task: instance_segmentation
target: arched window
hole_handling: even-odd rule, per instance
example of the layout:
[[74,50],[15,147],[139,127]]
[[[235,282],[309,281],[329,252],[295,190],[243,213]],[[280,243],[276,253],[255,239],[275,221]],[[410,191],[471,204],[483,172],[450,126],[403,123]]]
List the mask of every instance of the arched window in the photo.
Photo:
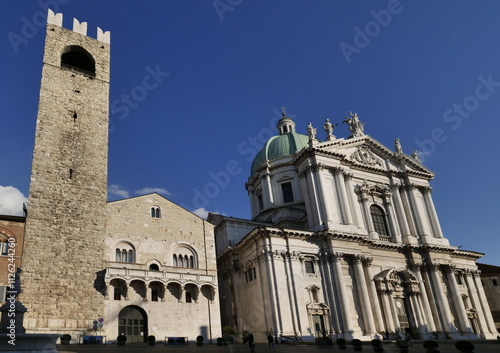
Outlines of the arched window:
[[173,266],[183,268],[196,268],[198,267],[197,263],[197,259],[196,252],[189,246],[184,245],[180,245],[174,249],[175,253],[173,256]]
[[152,271],[159,271],[159,266],[156,264],[152,264],[149,266],[149,270]]
[[159,207],[158,206],[154,206],[152,207],[151,208],[151,217],[154,218],[160,218],[161,216],[161,212]]
[[62,67],[85,74],[91,76],[95,76],[95,62],[91,54],[83,48],[79,46],[67,46],[65,50],[61,57],[61,67]]
[[376,205],[371,205],[370,208],[370,212],[374,228],[374,229],[379,235],[384,236],[390,236],[387,225],[385,213],[381,207]]
[[114,254],[114,258],[116,262],[131,263],[135,263],[136,261],[136,254],[135,247],[130,243],[126,241],[120,241],[116,246]]

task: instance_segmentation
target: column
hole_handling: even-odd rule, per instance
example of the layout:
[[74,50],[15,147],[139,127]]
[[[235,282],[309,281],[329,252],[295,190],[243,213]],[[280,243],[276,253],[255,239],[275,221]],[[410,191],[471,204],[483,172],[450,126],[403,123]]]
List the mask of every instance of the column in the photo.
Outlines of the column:
[[402,242],[401,234],[400,232],[400,228],[396,217],[394,211],[391,198],[391,193],[387,191],[383,195],[383,200],[387,209],[389,218],[389,223],[392,230],[392,238],[393,242],[400,243]]
[[422,315],[422,313],[418,299],[418,295],[419,293],[415,291],[412,291],[409,295],[411,304],[413,308],[414,316],[417,324],[417,328],[421,335],[422,335],[426,334],[425,325]]
[[347,297],[346,289],[343,274],[341,262],[343,255],[342,253],[334,253],[332,257],[333,263],[333,269],[335,277],[336,287],[339,298],[339,302],[341,310],[342,317],[343,329],[344,334],[352,335],[353,330],[352,323],[352,319],[350,311],[351,306]]
[[423,187],[423,192],[424,200],[426,204],[429,217],[434,234],[436,238],[443,238],[443,234],[442,231],[434,204],[431,195],[432,188],[429,186],[425,186],[427,187]]
[[397,218],[398,218],[400,227],[402,234],[402,235],[406,236],[410,235],[410,230],[408,225],[408,221],[405,213],[404,208],[399,190],[399,185],[393,184],[390,186],[391,188],[394,200]]
[[335,295],[334,284],[332,280],[333,276],[331,266],[331,256],[323,252],[320,256],[320,262],[323,270],[321,273],[321,277],[324,282],[324,286],[327,296],[327,303],[331,311],[330,319],[331,321],[330,327],[337,333],[341,330],[337,308]]
[[106,285],[106,289],[105,298],[106,300],[113,299],[114,299],[114,286],[112,286],[110,282],[106,282],[105,285]]
[[295,289],[293,283],[292,284],[293,278],[293,274],[294,273],[290,272],[291,266],[291,262],[293,254],[288,251],[287,252],[283,251],[282,253],[283,259],[284,272],[286,277],[286,284],[288,297],[288,301],[290,313],[290,317],[294,334],[294,335],[298,335],[297,322],[298,322],[297,317],[297,311],[295,310],[294,303],[296,302],[294,297],[295,295]]
[[343,223],[349,225],[353,224],[350,209],[349,203],[346,190],[345,185],[343,174],[343,168],[337,167],[333,169],[335,183],[340,197],[340,208],[342,216]]
[[407,187],[410,198],[411,208],[413,210],[415,218],[417,225],[417,233],[421,236],[427,236],[430,234],[426,234],[426,228],[424,224],[424,213],[423,213],[419,204],[417,195],[416,194],[417,190],[417,186],[412,184],[408,184]]
[[464,303],[463,303],[455,276],[455,267],[448,265],[446,268],[446,274],[448,278],[448,282],[450,285],[451,294],[453,299],[453,302],[457,316],[460,326],[462,332],[467,335],[472,334],[472,332],[466,313]]
[[347,192],[348,199],[351,206],[351,210],[354,224],[360,229],[364,229],[364,225],[361,212],[359,205],[358,199],[355,193],[355,190],[352,184],[352,180],[353,176],[351,173],[345,173],[344,175],[345,181],[345,185]]
[[367,287],[362,265],[362,260],[361,256],[354,256],[352,260],[353,264],[356,281],[357,289],[359,297],[363,319],[365,334],[371,335],[375,333],[375,326],[369,298],[368,288]]
[[484,289],[480,280],[480,271],[475,271],[473,272],[474,278],[474,282],[475,282],[483,312],[484,312],[485,317],[487,324],[489,328],[489,331],[492,335],[497,332],[495,324],[492,315],[491,311],[488,304]]
[[423,315],[424,323],[427,327],[429,332],[435,332],[436,328],[433,317],[430,305],[427,294],[426,288],[422,277],[421,270],[422,265],[423,264],[419,263],[412,264],[412,269],[416,277],[419,281],[420,296],[423,308]]
[[378,235],[375,231],[368,206],[368,199],[369,201],[368,193],[369,193],[368,189],[368,185],[365,183],[357,190],[359,197],[360,201],[362,205],[362,209],[364,214],[365,222],[367,226],[368,233],[370,238],[377,240],[380,239]]
[[331,198],[325,196],[328,195],[327,190],[326,183],[323,174],[324,164],[319,163],[314,166],[314,171],[317,178],[318,192],[318,203],[323,206],[322,213],[323,214],[322,221],[329,229],[334,220],[333,214],[334,210],[331,204]]
[[393,318],[392,308],[389,301],[389,296],[392,292],[385,288],[379,290],[380,296],[381,296],[384,310],[384,316],[386,320],[386,331],[389,333],[394,333],[396,329],[395,326]]
[[185,301],[184,302],[185,294],[185,287],[181,285],[179,285],[180,289],[179,290],[179,295],[178,302],[180,303],[184,303]]
[[436,294],[437,303],[442,315],[443,323],[443,328],[444,332],[448,333],[452,333],[456,332],[452,319],[450,309],[447,298],[445,297],[440,278],[439,279],[438,270],[440,265],[434,263],[429,265],[429,272],[433,286],[434,286]]
[[473,276],[473,272],[467,269],[464,273],[465,279],[468,289],[469,296],[471,300],[472,306],[476,311],[478,315],[478,319],[481,332],[480,333],[481,338],[486,338],[484,334],[489,332],[489,330],[480,300],[479,299],[478,292],[472,276]]
[[407,224],[409,228],[409,235],[416,236],[417,236],[417,231],[414,220],[414,216],[411,209],[410,204],[410,200],[409,202],[407,189],[406,187],[401,190],[401,192],[397,191],[402,202],[403,209],[405,216],[406,221],[407,219]]
[[161,302],[165,302],[166,301],[166,297],[168,292],[168,284],[164,283],[163,284],[163,294],[161,300]]
[[369,257],[365,257],[363,260],[363,263],[366,275],[366,280],[368,284],[369,295],[370,297],[373,310],[373,314],[375,318],[376,322],[376,329],[379,333],[384,331],[384,325],[383,318],[378,297],[377,292],[373,278],[372,268],[371,266],[373,258]]
[[274,204],[274,202],[270,177],[267,168],[265,174],[262,178],[262,193],[264,206],[264,210],[270,207]]

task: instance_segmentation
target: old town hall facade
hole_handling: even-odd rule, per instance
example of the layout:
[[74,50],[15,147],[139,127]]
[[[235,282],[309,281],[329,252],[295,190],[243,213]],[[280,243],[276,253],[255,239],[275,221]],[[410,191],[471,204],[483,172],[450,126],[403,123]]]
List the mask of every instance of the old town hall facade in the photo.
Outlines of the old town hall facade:
[[62,28],[62,16],[49,10],[28,207],[23,247],[20,301],[28,308],[24,322],[27,332],[71,334],[74,342],[80,335],[105,334],[112,341],[119,335],[127,335],[130,341],[144,341],[146,336],[195,338],[199,334],[210,340],[221,335],[221,326],[234,327],[238,339],[244,331],[251,331],[258,341],[264,341],[267,334],[304,340],[320,337],[370,338],[410,333],[415,337],[492,338],[497,335],[475,263],[482,254],[453,247],[444,236],[433,204],[429,182],[435,176],[418,160],[418,154],[406,155],[397,140],[394,152],[364,133],[364,127],[355,112],[345,119],[352,134],[347,138],[335,138],[331,122],[324,122],[325,140],[316,138],[316,129],[309,123],[307,136],[296,132],[294,122],[284,113],[277,126],[278,135],[271,138],[254,159],[247,185],[252,215],[250,221],[211,213],[206,221],[159,195],[152,194],[107,203],[110,46],[110,34],[98,29],[97,40],[86,36],[87,25],[74,20],[73,31]]

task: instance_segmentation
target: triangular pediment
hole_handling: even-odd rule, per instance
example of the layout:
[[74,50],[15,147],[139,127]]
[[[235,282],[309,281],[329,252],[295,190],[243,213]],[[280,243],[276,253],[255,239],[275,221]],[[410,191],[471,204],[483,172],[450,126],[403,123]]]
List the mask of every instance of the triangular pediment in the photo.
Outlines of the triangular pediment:
[[403,153],[396,153],[379,142],[367,135],[349,139],[341,139],[332,141],[328,141],[315,145],[314,148],[316,153],[330,155],[336,159],[340,159],[342,164],[350,166],[357,169],[362,169],[374,171],[395,173],[404,172],[429,179],[433,179],[434,173],[425,167],[418,161],[411,157]]

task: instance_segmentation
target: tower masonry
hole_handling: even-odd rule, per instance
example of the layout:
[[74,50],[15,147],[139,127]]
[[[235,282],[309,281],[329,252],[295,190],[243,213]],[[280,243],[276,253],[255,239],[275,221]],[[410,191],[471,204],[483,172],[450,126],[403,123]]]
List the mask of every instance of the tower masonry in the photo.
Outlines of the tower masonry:
[[55,14],[49,9],[44,53],[38,115],[37,119],[30,186],[21,281],[22,289],[20,300],[28,309],[24,322],[28,332],[84,333],[93,330],[93,321],[104,315],[104,255],[107,190],[108,131],[110,58],[110,34],[97,28],[97,40],[87,36],[87,23],[73,19],[73,31],[62,27],[62,14]]

